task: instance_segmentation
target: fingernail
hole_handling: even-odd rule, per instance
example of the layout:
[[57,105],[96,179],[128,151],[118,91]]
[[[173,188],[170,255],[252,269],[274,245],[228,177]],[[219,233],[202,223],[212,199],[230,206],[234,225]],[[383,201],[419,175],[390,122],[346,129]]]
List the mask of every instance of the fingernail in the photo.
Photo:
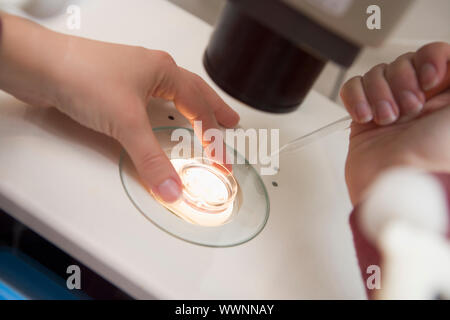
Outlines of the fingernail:
[[357,121],[361,123],[365,123],[370,122],[373,118],[372,112],[369,105],[365,102],[359,102],[355,107],[355,114],[357,118]]
[[390,102],[383,100],[376,103],[375,108],[377,123],[381,125],[385,125],[390,124],[396,121],[397,117]]
[[429,90],[435,87],[438,83],[437,71],[435,67],[430,63],[426,63],[421,67],[420,74],[420,80],[423,90]]
[[171,178],[169,178],[160,184],[157,188],[157,193],[159,197],[166,202],[170,202],[168,203],[174,202],[179,198],[181,194],[181,190],[180,186],[176,183],[176,181]]
[[413,92],[409,91],[403,91],[401,94],[401,103],[403,110],[401,111],[404,111],[406,115],[412,115],[419,114],[423,108],[423,104],[422,103],[417,96]]

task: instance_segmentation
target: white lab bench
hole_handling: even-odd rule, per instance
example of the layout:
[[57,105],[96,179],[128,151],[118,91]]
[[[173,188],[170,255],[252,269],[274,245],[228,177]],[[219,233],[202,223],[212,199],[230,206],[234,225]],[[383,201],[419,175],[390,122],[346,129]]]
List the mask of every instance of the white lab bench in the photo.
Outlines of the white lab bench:
[[[4,93],[0,93],[0,207],[134,297],[139,298],[212,299],[264,299],[365,298],[354,252],[348,218],[351,208],[344,181],[344,165],[348,144],[348,132],[336,133],[281,160],[278,175],[263,177],[270,199],[271,213],[266,227],[254,240],[238,246],[227,248],[209,248],[191,244],[175,238],[156,227],[137,210],[126,196],[120,180],[118,167],[120,146],[111,139],[84,128],[56,111],[30,107]],[[345,115],[341,108],[315,92],[311,92],[299,110],[288,115],[273,115],[256,111],[229,97],[212,83],[202,66],[202,56],[212,30],[210,26],[165,0],[135,0],[126,2],[118,0],[81,1],[82,17],[81,30],[73,31],[66,29],[66,14],[40,23],[59,31],[102,40],[143,46],[168,51],[180,65],[203,76],[241,116],[243,128],[279,128],[281,144]],[[153,126],[183,124],[181,117],[166,103],[155,102],[151,108],[161,108],[159,113],[151,112]],[[167,119],[169,113],[175,116],[175,120]],[[278,187],[271,185],[276,180]]]

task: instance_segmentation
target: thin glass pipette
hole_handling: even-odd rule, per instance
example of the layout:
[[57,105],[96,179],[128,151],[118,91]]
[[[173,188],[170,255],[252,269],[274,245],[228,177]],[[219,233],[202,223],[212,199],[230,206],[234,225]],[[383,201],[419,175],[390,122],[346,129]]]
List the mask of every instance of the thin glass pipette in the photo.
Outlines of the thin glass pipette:
[[319,139],[335,132],[348,129],[352,121],[351,116],[346,116],[329,124],[293,140],[284,145],[272,154],[272,156],[279,154],[291,153],[296,151],[313,142]]

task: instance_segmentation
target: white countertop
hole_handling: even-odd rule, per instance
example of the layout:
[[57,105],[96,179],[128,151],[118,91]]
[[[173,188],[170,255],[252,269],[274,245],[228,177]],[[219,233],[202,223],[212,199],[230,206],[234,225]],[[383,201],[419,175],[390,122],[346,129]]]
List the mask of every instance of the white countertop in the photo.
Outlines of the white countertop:
[[[30,107],[0,92],[0,207],[136,298],[213,299],[256,299],[365,298],[354,252],[348,218],[351,208],[344,181],[344,165],[349,133],[340,132],[307,147],[297,154],[281,159],[279,175],[263,177],[270,196],[271,211],[268,223],[259,236],[247,243],[233,248],[208,248],[186,243],[160,230],[139,213],[127,197],[121,184],[118,167],[120,147],[116,142],[82,127],[56,111]],[[82,29],[75,34],[103,40],[137,45],[165,50],[172,54],[178,64],[199,74],[214,86],[203,69],[201,58],[212,30],[207,24],[164,0],[135,0],[126,2],[118,0],[82,1]],[[241,114],[241,125],[245,128],[280,128],[281,144],[345,115],[343,110],[315,92],[311,92],[299,110],[289,115],[272,115],[256,111],[239,103],[218,89],[225,100]],[[156,125],[182,124],[181,118],[175,114],[176,121],[167,120],[167,108],[174,114],[170,105],[157,103],[152,108],[163,108],[159,114],[153,112],[152,123]],[[65,24],[66,16],[62,15],[54,19],[40,22],[53,29],[68,33]],[[280,185],[274,188],[271,181],[275,181]]]

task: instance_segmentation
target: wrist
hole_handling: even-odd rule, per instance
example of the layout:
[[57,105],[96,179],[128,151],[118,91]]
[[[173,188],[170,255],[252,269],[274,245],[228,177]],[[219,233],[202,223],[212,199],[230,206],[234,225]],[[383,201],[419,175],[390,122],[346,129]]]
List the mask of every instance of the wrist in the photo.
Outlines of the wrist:
[[0,81],[0,89],[9,93],[21,100],[27,103],[38,106],[54,106],[56,102],[55,96],[57,83],[56,70],[58,62],[57,56],[61,50],[62,36],[27,20],[17,17],[1,13],[2,27],[0,42]]

